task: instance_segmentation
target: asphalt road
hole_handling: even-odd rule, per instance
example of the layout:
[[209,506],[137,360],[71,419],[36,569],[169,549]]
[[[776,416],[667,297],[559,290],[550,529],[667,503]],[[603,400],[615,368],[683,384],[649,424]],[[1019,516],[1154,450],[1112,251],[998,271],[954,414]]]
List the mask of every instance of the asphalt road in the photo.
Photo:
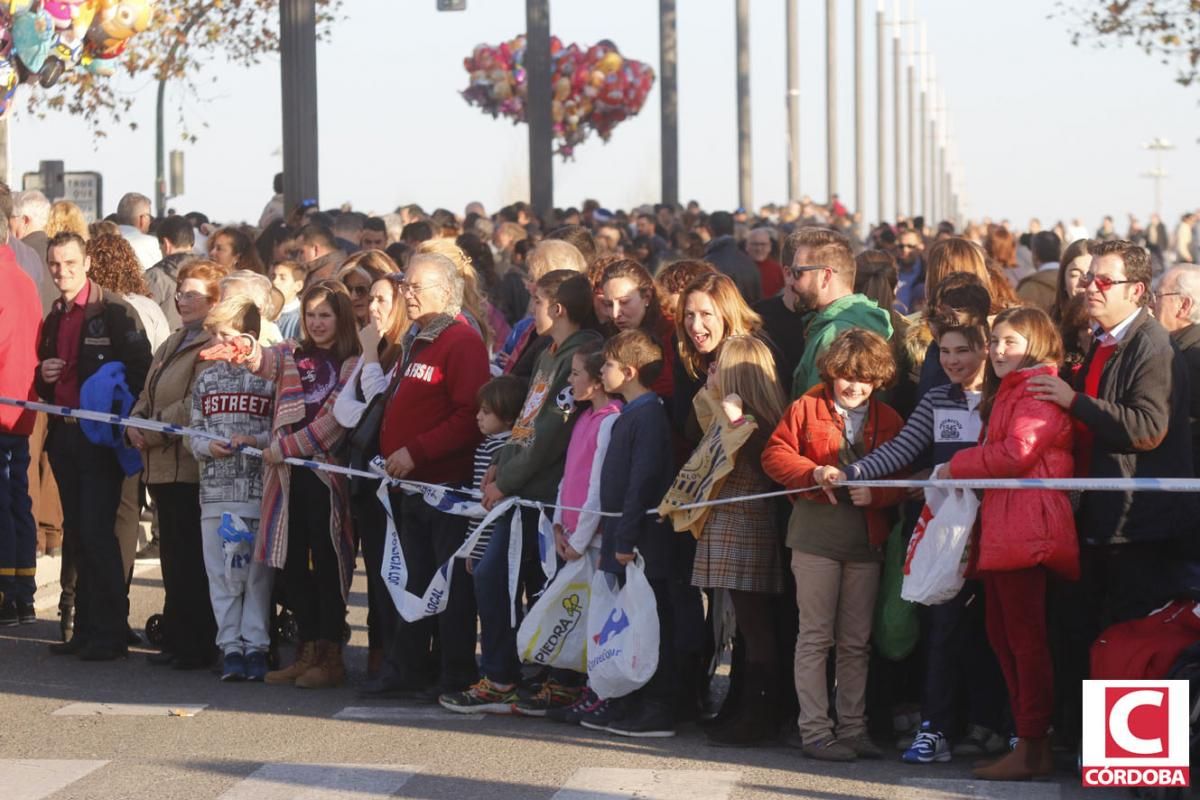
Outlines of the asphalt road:
[[[834,766],[810,761],[788,747],[735,750],[710,748],[697,728],[685,725],[673,739],[629,740],[541,720],[506,717],[462,718],[434,706],[362,701],[354,693],[366,670],[365,587],[360,568],[352,597],[351,686],[336,690],[312,691],[255,684],[223,684],[209,672],[181,672],[146,664],[141,648],[124,661],[94,664],[49,655],[45,646],[58,638],[53,609],[37,625],[0,629],[0,800],[83,798],[262,800],[397,797],[455,800],[618,800],[718,800],[882,798],[888,800],[971,798],[1018,798],[1034,800],[1129,797],[1114,790],[1083,790],[1074,774],[1062,773],[1056,781],[1032,784],[982,784],[971,780],[966,762],[917,767],[902,765],[893,752],[883,761]],[[131,618],[137,630],[162,604],[162,593],[156,564],[141,562],[131,594]],[[54,607],[58,592],[50,577],[55,563],[43,559],[39,605]]]

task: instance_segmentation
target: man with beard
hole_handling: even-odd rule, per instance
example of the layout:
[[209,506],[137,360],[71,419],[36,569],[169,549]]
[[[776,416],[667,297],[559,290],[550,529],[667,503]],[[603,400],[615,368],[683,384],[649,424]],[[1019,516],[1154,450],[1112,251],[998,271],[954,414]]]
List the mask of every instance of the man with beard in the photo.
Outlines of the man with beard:
[[922,238],[918,232],[911,229],[904,229],[900,235],[895,253],[898,266],[898,281],[896,291],[897,310],[903,314],[913,313],[924,306],[925,265],[923,259],[924,247]]
[[791,235],[788,243],[794,250],[792,265],[788,271],[788,287],[796,295],[796,307],[813,311],[805,332],[805,345],[802,357],[794,373],[792,397],[798,397],[821,381],[817,364],[820,357],[839,333],[849,328],[865,328],[890,340],[893,331],[888,310],[879,308],[874,301],[853,291],[856,266],[849,240],[840,234],[823,228],[801,228]]

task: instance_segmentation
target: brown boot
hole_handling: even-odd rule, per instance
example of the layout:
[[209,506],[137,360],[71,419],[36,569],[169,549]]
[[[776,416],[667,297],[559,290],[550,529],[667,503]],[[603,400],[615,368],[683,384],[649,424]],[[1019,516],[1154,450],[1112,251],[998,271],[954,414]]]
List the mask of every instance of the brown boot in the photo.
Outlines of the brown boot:
[[324,641],[317,641],[316,646],[317,653],[314,665],[294,681],[298,688],[318,689],[338,687],[344,684],[346,676],[340,642]]
[[1036,752],[1039,746],[1033,743],[1044,741],[1044,739],[1034,739],[1020,738],[1015,749],[1007,755],[990,765],[973,770],[973,775],[977,778],[985,780],[1002,781],[1018,781],[1029,780],[1035,775],[1031,767],[1031,753]]
[[279,685],[293,684],[297,679],[311,668],[315,662],[315,647],[313,642],[302,642],[297,645],[295,661],[288,667],[268,672],[264,679],[265,683]]

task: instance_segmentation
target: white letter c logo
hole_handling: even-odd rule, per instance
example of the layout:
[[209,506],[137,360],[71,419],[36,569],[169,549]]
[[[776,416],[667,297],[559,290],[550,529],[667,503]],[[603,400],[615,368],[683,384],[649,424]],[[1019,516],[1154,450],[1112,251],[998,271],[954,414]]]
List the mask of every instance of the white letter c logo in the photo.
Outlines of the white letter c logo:
[[1110,733],[1115,743],[1127,752],[1142,755],[1154,755],[1163,752],[1162,738],[1146,739],[1135,736],[1129,729],[1129,718],[1133,710],[1142,706],[1161,707],[1166,693],[1156,690],[1145,689],[1131,692],[1121,697],[1113,704],[1109,717]]

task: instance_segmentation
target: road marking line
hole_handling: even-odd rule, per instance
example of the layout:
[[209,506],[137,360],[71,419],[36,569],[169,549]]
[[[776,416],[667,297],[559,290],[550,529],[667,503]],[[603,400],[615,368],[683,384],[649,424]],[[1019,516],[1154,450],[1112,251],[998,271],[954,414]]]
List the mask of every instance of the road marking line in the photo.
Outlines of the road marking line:
[[693,800],[702,796],[706,800],[726,800],[740,779],[740,773],[735,771],[629,769],[621,768],[580,768],[575,771],[560,790],[554,794],[552,800],[616,800],[623,797],[632,800]]
[[343,720],[384,721],[428,721],[483,720],[485,714],[460,714],[448,712],[439,707],[429,706],[351,706],[343,709],[334,715],[334,719]]
[[357,800],[361,798],[388,797],[394,794],[422,769],[417,765],[268,763],[264,765],[220,796],[217,800]]
[[156,704],[82,702],[69,704],[51,713],[56,716],[93,716],[98,715],[121,716],[166,716],[189,717],[194,716],[207,707],[207,704]]
[[893,800],[995,800],[1059,800],[1060,788],[1057,784],[1033,782],[998,782],[957,779],[906,778],[900,781],[900,790],[893,795]]
[[3,775],[5,800],[40,800],[63,789],[110,762],[103,760],[12,759],[0,759],[0,775]]

